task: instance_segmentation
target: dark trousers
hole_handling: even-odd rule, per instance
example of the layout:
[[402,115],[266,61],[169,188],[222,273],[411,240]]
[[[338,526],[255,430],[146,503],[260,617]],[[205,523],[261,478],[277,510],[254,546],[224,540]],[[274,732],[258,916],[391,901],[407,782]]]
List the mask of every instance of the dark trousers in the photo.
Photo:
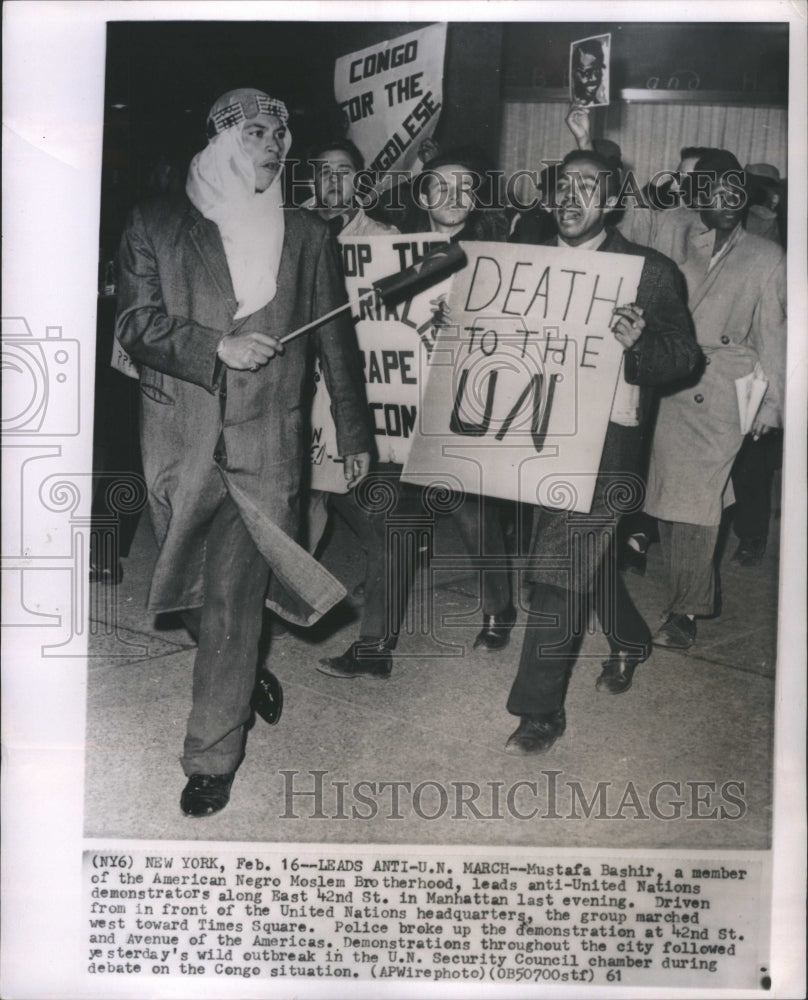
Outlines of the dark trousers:
[[710,616],[715,612],[716,581],[715,553],[719,532],[719,525],[702,525],[659,520],[658,525],[663,558],[666,567],[669,589],[666,613]]
[[613,561],[610,556],[601,565],[590,592],[582,593],[546,584],[535,584],[533,592],[519,667],[508,698],[507,708],[510,713],[520,716],[534,716],[557,711],[563,707],[568,683],[586,628],[589,608],[593,607],[613,654],[622,651],[642,656],[647,654],[651,638],[648,627],[636,608],[620,576],[611,565]]
[[[334,494],[331,500],[332,508],[351,528],[366,556],[364,584],[365,596],[359,638],[377,641],[383,639],[394,648],[406,613],[411,586],[416,574],[420,553],[415,541],[416,532],[388,532],[390,518],[408,518],[414,527],[422,515],[425,523],[430,523],[430,512],[425,509],[423,491],[418,487],[400,482],[400,466],[384,465],[373,474],[390,501],[378,506],[369,502],[376,495],[373,484],[368,482],[363,490],[342,495]],[[492,568],[483,570],[483,610],[486,615],[496,614],[505,609],[511,599],[510,576],[504,538],[502,502],[467,494],[462,504],[452,514],[462,541],[471,556],[485,555],[491,559]]]
[[771,499],[773,476],[782,463],[782,433],[777,431],[764,435],[755,442],[750,434],[746,436],[732,468],[732,479],[736,502],[733,514],[733,530],[741,540],[767,540],[771,509]]
[[330,499],[330,507],[350,528],[365,556],[364,597],[360,628],[360,638],[370,641],[386,640],[391,646],[395,644],[406,610],[414,566],[405,564],[414,560],[411,554],[395,553],[394,574],[387,573],[394,554],[388,554],[387,523],[391,507],[401,514],[405,506],[408,511],[417,509],[417,489],[402,484],[396,474],[390,473],[382,479],[392,502],[382,510],[373,509],[361,501],[355,490],[345,494],[333,494]]
[[502,612],[511,602],[511,577],[506,550],[504,524],[507,502],[492,498],[468,493],[463,503],[452,515],[455,526],[466,550],[470,556],[483,556],[490,560],[490,568],[482,568],[482,606],[484,615],[489,616]]
[[269,577],[269,569],[248,532],[234,503],[228,493],[214,516],[207,536],[204,578],[205,598],[201,612],[186,613],[190,632],[198,631],[198,647],[193,670],[192,709],[188,720],[182,763],[184,773],[224,774],[235,770],[242,757],[245,725],[250,717],[250,700],[255,682],[264,603]]

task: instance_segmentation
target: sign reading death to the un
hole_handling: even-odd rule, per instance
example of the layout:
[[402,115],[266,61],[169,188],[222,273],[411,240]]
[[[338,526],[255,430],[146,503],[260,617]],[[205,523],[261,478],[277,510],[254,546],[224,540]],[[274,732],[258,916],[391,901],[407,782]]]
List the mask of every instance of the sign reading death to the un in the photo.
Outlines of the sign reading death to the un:
[[335,95],[348,128],[348,136],[362,152],[371,171],[384,174],[392,170],[418,170],[418,145],[434,133],[442,103],[443,67],[447,24],[436,24],[355,52],[336,60],[334,82]]
[[[435,300],[451,288],[451,277],[393,307],[386,307],[372,282],[407,269],[437,247],[446,245],[446,239],[433,233],[407,235],[362,237],[339,237],[345,282],[361,354],[370,418],[375,437],[379,462],[405,462],[415,430],[420,394],[420,376],[437,333],[433,320]],[[336,432],[330,412],[330,397],[319,372],[312,413],[312,488],[336,492],[346,491],[343,468],[337,453]]]
[[402,479],[422,485],[449,474],[468,491],[581,512],[589,511],[621,365],[623,350],[610,329],[614,307],[634,302],[643,264],[642,257],[585,250],[475,242],[462,244],[469,264],[454,277],[450,298],[451,326],[441,331],[432,350],[416,431]]

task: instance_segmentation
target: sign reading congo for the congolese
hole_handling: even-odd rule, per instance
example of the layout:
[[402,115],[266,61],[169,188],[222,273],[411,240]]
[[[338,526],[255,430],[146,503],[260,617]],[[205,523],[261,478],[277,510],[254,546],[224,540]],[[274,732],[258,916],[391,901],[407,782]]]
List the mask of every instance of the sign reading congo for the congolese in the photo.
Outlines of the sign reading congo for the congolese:
[[[373,281],[407,269],[437,246],[446,245],[446,239],[432,233],[393,236],[339,237],[345,282],[362,358],[370,419],[375,435],[379,461],[403,463],[406,459],[417,422],[421,377],[437,332],[433,324],[434,301],[452,287],[449,278],[393,308],[387,308],[372,287]],[[344,470],[336,450],[336,434],[330,411],[330,401],[323,378],[318,377],[312,413],[312,488],[335,492],[345,492]]]
[[435,24],[385,41],[335,60],[334,92],[348,127],[348,136],[362,151],[369,169],[380,174],[395,170],[419,172],[418,152],[421,142],[432,135],[436,128],[442,104],[442,83],[447,24]]
[[421,485],[449,476],[470,492],[579,511],[589,511],[624,350],[610,330],[613,308],[634,301],[643,264],[641,257],[585,250],[490,243],[461,243],[469,264],[454,276],[450,299],[452,327],[441,331],[432,350],[417,428],[402,478]]

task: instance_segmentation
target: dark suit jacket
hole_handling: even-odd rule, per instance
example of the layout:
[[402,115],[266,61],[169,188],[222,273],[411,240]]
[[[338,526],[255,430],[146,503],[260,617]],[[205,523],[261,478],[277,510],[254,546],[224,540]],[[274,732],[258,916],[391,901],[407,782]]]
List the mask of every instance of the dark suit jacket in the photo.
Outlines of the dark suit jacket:
[[[620,515],[640,508],[644,498],[644,484],[639,474],[644,431],[652,408],[654,388],[687,378],[700,363],[702,355],[695,339],[686,303],[684,283],[676,265],[662,254],[629,242],[616,230],[608,228],[606,239],[595,252],[625,253],[643,256],[644,262],[635,302],[644,311],[645,329],[633,347],[624,353],[626,382],[640,386],[640,425],[633,429],[609,422],[589,517],[540,507],[535,519],[531,551],[537,560],[531,575],[533,581],[578,591],[590,591],[592,579],[608,546],[612,527]],[[572,545],[575,531],[592,531],[593,524],[597,538],[592,548],[582,545],[579,551],[580,560],[573,573]],[[569,569],[544,568],[541,557],[570,558]],[[555,238],[544,245],[557,245]]]
[[352,325],[346,313],[286,345],[286,351],[256,372],[225,370],[215,355],[222,336],[240,329],[281,336],[328,312],[346,300],[335,248],[325,223],[306,212],[289,209],[285,214],[285,233],[275,298],[255,314],[233,323],[237,305],[218,226],[203,217],[185,197],[154,202],[134,210],[121,242],[117,335],[127,352],[141,365],[142,445],[151,514],[160,548],[148,604],[156,612],[201,605],[205,537],[212,514],[229,490],[255,541],[274,573],[268,604],[291,620],[309,625],[343,596],[343,587],[294,542],[299,530],[299,493],[309,442],[307,435],[311,349],[318,349],[331,400],[341,455],[369,451],[371,439],[361,366]]

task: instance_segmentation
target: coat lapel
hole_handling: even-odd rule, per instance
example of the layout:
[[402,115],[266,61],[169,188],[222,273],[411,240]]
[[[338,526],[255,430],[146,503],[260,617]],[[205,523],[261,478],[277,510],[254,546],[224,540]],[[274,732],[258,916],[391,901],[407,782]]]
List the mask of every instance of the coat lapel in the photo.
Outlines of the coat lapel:
[[233,288],[226,257],[220,233],[216,224],[205,218],[192,206],[188,216],[189,236],[196,248],[208,273],[216,288],[235,314],[237,302]]
[[269,323],[273,324],[276,319],[276,311],[284,300],[289,289],[294,289],[296,285],[296,276],[298,265],[298,256],[293,250],[294,232],[290,241],[290,227],[294,228],[293,212],[286,212],[284,222],[284,234],[279,268],[276,280],[276,292],[273,298],[266,306]]
[[712,230],[708,230],[704,233],[695,233],[690,237],[688,247],[688,272],[698,280],[689,291],[689,307],[692,313],[712,287],[717,277],[723,269],[727,259],[732,253],[735,246],[744,234],[740,224],[730,237],[730,244],[713,267],[708,271],[714,243],[714,234]]
[[606,226],[606,237],[602,243],[597,247],[597,251],[604,252],[621,253],[625,252],[625,242],[622,236],[616,229]]

